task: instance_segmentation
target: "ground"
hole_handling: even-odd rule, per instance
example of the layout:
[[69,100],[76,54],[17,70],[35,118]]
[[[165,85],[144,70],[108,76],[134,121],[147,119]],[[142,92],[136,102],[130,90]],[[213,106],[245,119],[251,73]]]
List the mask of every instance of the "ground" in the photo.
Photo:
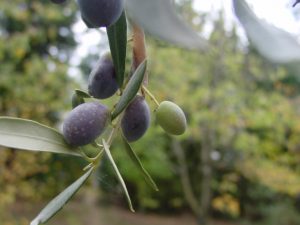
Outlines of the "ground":
[[[135,213],[130,212],[129,209],[115,206],[105,206],[98,203],[94,200],[93,196],[84,196],[80,195],[80,196],[72,200],[54,217],[46,225],[198,225],[192,215],[186,213],[177,215],[161,215],[137,212]],[[46,203],[35,204],[22,202],[20,202],[9,209],[9,214],[11,214],[10,221],[0,225],[28,225],[31,218],[34,218]],[[235,225],[230,223],[226,223],[221,221],[211,221],[210,225]]]

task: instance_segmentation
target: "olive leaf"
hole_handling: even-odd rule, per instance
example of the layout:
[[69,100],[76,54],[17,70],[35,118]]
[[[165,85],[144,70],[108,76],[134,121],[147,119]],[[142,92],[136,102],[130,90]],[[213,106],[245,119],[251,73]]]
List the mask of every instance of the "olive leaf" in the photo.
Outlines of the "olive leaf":
[[136,212],[135,211],[133,208],[129,194],[125,183],[122,177],[122,176],[119,171],[117,166],[116,165],[112,156],[109,149],[109,146],[104,139],[102,139],[102,143],[104,148],[104,150],[112,166],[123,189],[126,196],[126,197],[129,207],[132,212]]
[[125,149],[127,154],[130,158],[139,171],[143,174],[145,180],[153,189],[157,191],[159,190],[156,184],[153,180],[149,173],[146,170],[143,166],[141,162],[136,154],[130,145],[124,137],[123,136],[123,140],[125,147]]
[[75,89],[75,92],[78,97],[85,98],[91,98],[91,95],[90,95],[86,92],[82,90],[78,89]]
[[75,92],[72,97],[72,108],[74,108],[81,104],[85,103],[85,102],[84,98],[91,98],[91,96],[89,94],[84,91],[77,89],[75,89]]
[[23,119],[11,117],[0,117],[0,145],[7,147],[26,150],[35,151],[42,151],[56,153],[61,153],[66,154],[75,155],[79,156],[80,154],[76,152],[76,148],[69,145],[65,142],[63,135],[56,130],[52,128],[46,126],[34,121],[30,120]]
[[117,77],[117,81],[119,85],[119,87],[122,87],[124,79],[125,69],[126,52],[127,44],[127,24],[125,12],[124,10],[117,22],[107,28],[107,33],[112,57],[116,72]]
[[147,32],[152,35],[158,38],[181,47],[191,49],[206,50],[208,46],[207,41],[201,37],[179,17],[174,6],[174,1],[170,0],[126,0],[126,7],[129,17],[136,23],[140,26]]
[[262,55],[272,62],[279,63],[287,64],[300,61],[300,46],[296,38],[289,33],[270,24],[258,18],[253,12],[250,8],[248,4],[243,0],[233,0],[233,2],[235,13],[245,30],[250,41],[253,45],[260,53]]
[[300,4],[300,0],[296,0],[292,6],[295,7],[299,2]]
[[81,187],[91,174],[94,168],[92,167],[83,175],[52,200],[48,203],[45,207],[38,215],[30,224],[31,225],[37,225],[42,224],[46,222],[50,219],[59,211],[63,208],[63,207]]
[[146,70],[147,65],[147,61],[145,59],[138,67],[130,79],[123,93],[112,114],[112,120],[118,116],[127,106],[136,95],[143,81]]

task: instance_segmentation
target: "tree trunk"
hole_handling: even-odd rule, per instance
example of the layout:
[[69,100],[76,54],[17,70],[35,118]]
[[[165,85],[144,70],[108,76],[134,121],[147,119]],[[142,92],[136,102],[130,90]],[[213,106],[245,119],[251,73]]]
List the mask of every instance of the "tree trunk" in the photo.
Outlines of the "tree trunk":
[[179,141],[172,139],[172,149],[177,160],[178,164],[178,171],[180,178],[185,198],[190,208],[197,218],[198,224],[203,225],[207,224],[207,219],[210,206],[211,194],[212,169],[210,157],[210,153],[212,150],[210,142],[213,139],[209,138],[203,144],[201,151],[202,177],[201,183],[201,187],[200,200],[198,199],[194,189],[191,182],[187,164],[185,156],[184,151]]
[[201,127],[203,137],[202,142],[201,153],[200,151],[201,157],[202,175],[201,190],[200,194],[201,204],[200,202],[201,208],[201,216],[199,219],[199,223],[200,221],[202,225],[207,224],[207,219],[209,212],[210,205],[212,192],[211,189],[212,173],[211,154],[213,146],[213,134],[211,130],[208,126],[202,126],[202,129]]
[[201,215],[201,207],[197,199],[191,183],[190,176],[186,162],[186,160],[184,152],[180,143],[180,142],[175,139],[172,139],[172,149],[177,159],[178,163],[178,173],[179,173],[183,191],[185,198],[194,214],[198,217]]
[[247,182],[246,178],[242,175],[240,175],[238,183],[239,197],[240,214],[241,217],[245,217],[246,215],[246,210],[247,194]]

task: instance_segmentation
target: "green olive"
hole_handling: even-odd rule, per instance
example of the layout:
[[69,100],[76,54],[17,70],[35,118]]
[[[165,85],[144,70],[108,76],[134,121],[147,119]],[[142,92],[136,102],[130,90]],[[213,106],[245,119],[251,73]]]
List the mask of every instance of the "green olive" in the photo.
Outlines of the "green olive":
[[186,129],[187,125],[186,118],[184,113],[180,107],[174,103],[169,101],[162,101],[156,111],[156,119],[159,125],[168,133],[174,135],[180,135],[184,133]]

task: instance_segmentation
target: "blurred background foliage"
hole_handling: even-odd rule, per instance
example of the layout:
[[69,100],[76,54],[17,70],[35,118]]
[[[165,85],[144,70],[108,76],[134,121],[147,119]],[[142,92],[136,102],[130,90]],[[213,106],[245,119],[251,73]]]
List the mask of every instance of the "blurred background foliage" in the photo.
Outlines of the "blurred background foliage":
[[[147,37],[147,50],[150,63],[149,72],[149,88],[159,101],[170,100],[182,106],[187,116],[189,128],[185,135],[175,138],[165,134],[155,123],[155,114],[150,128],[144,138],[132,145],[147,169],[159,186],[160,192],[152,191],[126,155],[121,141],[117,141],[113,146],[113,155],[127,183],[135,206],[140,212],[171,213],[191,212],[199,223],[203,223],[210,218],[216,218],[243,224],[298,225],[300,220],[300,140],[299,81],[292,72],[272,64],[263,59],[250,45],[246,45],[239,37],[234,26],[230,29],[224,29],[224,16],[222,11],[214,21],[208,20],[203,14],[201,22],[195,19],[200,16],[191,8],[192,0],[178,1],[178,10],[200,33],[205,23],[211,23],[213,28],[208,40],[213,47],[204,54],[183,50]],[[75,87],[86,89],[86,83],[78,83],[68,75],[69,60],[76,45],[71,27],[76,21],[76,8],[73,1],[59,6],[52,4],[47,0],[0,1],[0,116],[14,116],[36,120],[58,128],[64,113],[70,109],[70,95]],[[22,152],[0,148],[0,221],[10,221],[6,210],[8,206],[14,206],[23,201],[34,203],[53,197],[79,175],[84,162],[78,159],[48,154]],[[108,162],[104,158],[96,176],[90,186],[99,193],[102,201],[126,206],[121,189]],[[85,82],[93,61],[97,60],[98,55],[89,55],[81,65]],[[156,105],[148,99],[153,111]],[[127,60],[130,68],[130,53]],[[27,223],[20,219],[19,224]]]
[[[17,1],[1,1],[0,7],[0,112],[1,116],[12,116],[37,120],[42,123],[56,127],[61,119],[61,115],[65,109],[70,108],[68,92],[75,83],[67,76],[68,60],[76,43],[70,27],[75,21],[75,4],[68,4],[62,8],[47,1],[15,0]],[[32,202],[51,197],[73,180],[80,172],[82,163],[76,159],[47,154],[21,152],[12,149],[6,150],[0,146],[0,221],[4,221],[7,214],[6,207],[22,199],[30,200]]]

